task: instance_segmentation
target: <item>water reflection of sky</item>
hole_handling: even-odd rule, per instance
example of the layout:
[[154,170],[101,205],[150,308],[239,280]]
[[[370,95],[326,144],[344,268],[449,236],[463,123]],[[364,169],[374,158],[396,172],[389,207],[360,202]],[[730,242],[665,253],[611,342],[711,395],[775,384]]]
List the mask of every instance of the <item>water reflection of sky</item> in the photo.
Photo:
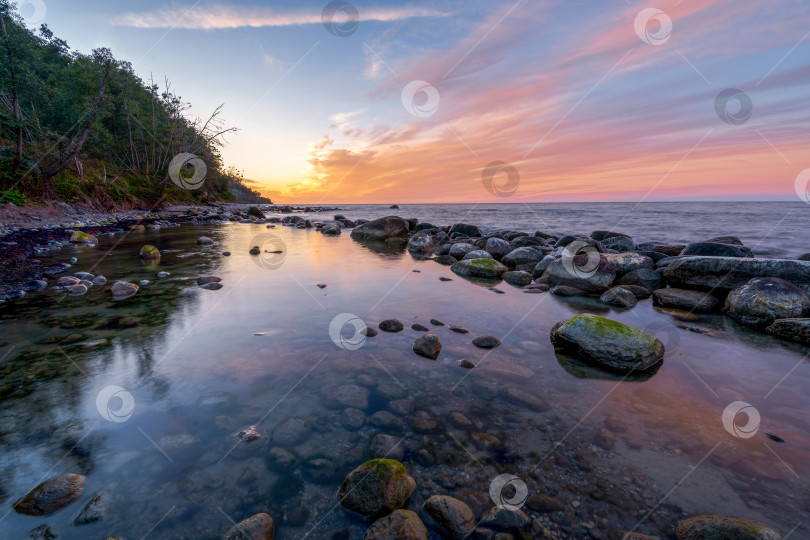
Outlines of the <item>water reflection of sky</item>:
[[[195,514],[177,499],[176,478],[190,466],[221,472],[227,479],[210,492],[219,498],[236,492],[241,502],[225,510],[235,513],[265,504],[284,508],[284,501],[263,501],[261,493],[245,494],[245,475],[276,483],[279,473],[265,471],[263,454],[229,456],[232,433],[257,422],[266,433],[291,415],[308,418],[317,429],[298,451],[303,456],[347,452],[353,436],[341,429],[330,430],[330,413],[318,401],[325,388],[341,383],[357,383],[359,373],[370,373],[436,410],[477,410],[500,406],[500,397],[484,397],[481,388],[519,387],[551,402],[560,433],[595,433],[610,424],[617,441],[610,454],[617,464],[635,467],[663,495],[696,463],[701,470],[672,493],[669,500],[690,512],[713,512],[757,517],[790,531],[798,519],[784,509],[801,507],[794,497],[806,490],[810,399],[806,392],[810,370],[801,357],[807,350],[744,331],[721,316],[703,316],[700,321],[683,322],[654,311],[648,299],[631,311],[619,313],[588,302],[524,293],[502,282],[502,296],[453,275],[447,267],[399,253],[380,254],[355,243],[346,235],[330,239],[314,231],[235,224],[203,229],[190,226],[128,236],[98,267],[110,279],[152,280],[135,297],[113,304],[106,290],[94,289],[86,297],[62,299],[59,292],[34,293],[20,306],[27,318],[2,320],[4,340],[16,346],[4,363],[27,351],[49,352],[55,347],[33,344],[45,337],[82,332],[88,341],[105,337],[110,343],[94,348],[62,347],[59,376],[42,378],[27,397],[4,401],[0,427],[6,508],[44,476],[79,470],[89,478],[85,497],[102,490],[110,493],[106,523],[86,530],[105,534],[133,530],[138,537],[172,507],[175,511],[155,537],[193,525],[224,532],[221,515]],[[599,313],[643,329],[655,325],[669,350],[659,371],[646,381],[622,381],[572,368],[569,359],[555,354],[548,337],[551,325],[583,310]],[[387,318],[401,319],[407,330],[396,334],[382,332],[355,351],[341,350],[329,338],[329,323],[340,313],[352,313],[373,326]],[[751,403],[762,415],[760,431],[750,439],[735,438],[722,427],[723,408],[737,400]],[[97,392],[111,384],[128,390],[136,401],[132,417],[120,424],[100,419],[96,405]],[[418,333],[407,328],[417,321],[439,334],[444,349],[436,362],[413,355],[411,347]],[[267,268],[247,253],[257,237],[270,233],[284,242],[286,255]],[[69,248],[57,257],[79,256],[78,270],[88,269],[114,240],[105,237],[98,249]],[[75,506],[46,519],[65,538],[84,537],[82,531],[67,525],[79,508]],[[18,536],[43,521],[11,513],[2,524]],[[159,266],[141,266],[136,253],[148,242],[165,251]],[[223,278],[224,289],[211,291],[192,288],[194,278],[207,273]],[[471,338],[484,333],[503,337],[503,344],[490,352],[472,347]],[[306,500],[333,502],[333,486],[305,486]],[[517,445],[534,440],[530,423],[512,427]],[[98,329],[115,316],[139,323],[131,329]],[[463,335],[429,324],[432,318],[465,326],[471,334]],[[36,376],[41,357],[15,365],[19,375]],[[58,329],[61,320],[92,321],[86,328]],[[321,526],[338,531],[344,517],[337,511]],[[194,240],[202,233],[215,239],[217,245],[200,249]],[[455,365],[461,357],[479,365],[469,373]],[[745,503],[756,490],[773,499]],[[784,444],[765,437],[765,431],[784,437]],[[373,397],[369,414],[386,403]],[[329,505],[311,502],[314,514]],[[172,273],[167,279],[154,276],[161,269]],[[304,529],[292,528],[291,537],[301,536]]]

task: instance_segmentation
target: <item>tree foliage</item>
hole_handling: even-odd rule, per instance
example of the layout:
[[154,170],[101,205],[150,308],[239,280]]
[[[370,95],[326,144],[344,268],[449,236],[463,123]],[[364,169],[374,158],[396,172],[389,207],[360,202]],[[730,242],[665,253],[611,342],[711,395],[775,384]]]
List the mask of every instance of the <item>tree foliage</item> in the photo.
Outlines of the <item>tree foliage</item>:
[[[37,199],[61,198],[71,200],[92,199],[105,205],[191,201],[232,200],[231,186],[250,192],[233,169],[225,169],[220,152],[226,136],[237,130],[225,126],[221,118],[221,105],[206,119],[191,117],[190,107],[174,90],[167,79],[159,85],[152,80],[146,82],[136,75],[130,62],[116,59],[110,49],[100,48],[87,55],[73,51],[44,24],[35,32],[26,28],[16,11],[16,5],[8,0],[0,0],[0,190],[15,190]],[[169,163],[179,153],[193,153],[206,163],[207,175],[202,188],[191,192],[175,186],[170,177]]]

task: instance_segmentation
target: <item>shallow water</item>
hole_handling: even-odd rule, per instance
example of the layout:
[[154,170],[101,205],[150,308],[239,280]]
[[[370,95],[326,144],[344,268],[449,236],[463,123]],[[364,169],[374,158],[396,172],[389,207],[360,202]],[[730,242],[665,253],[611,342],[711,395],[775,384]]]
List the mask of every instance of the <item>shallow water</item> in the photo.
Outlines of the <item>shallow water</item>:
[[[496,475],[511,472],[527,484],[529,493],[551,494],[566,506],[549,527],[580,539],[593,524],[604,532],[621,527],[672,538],[672,526],[686,513],[719,513],[761,519],[789,533],[810,510],[810,410],[808,349],[749,332],[717,314],[686,323],[654,309],[648,299],[631,311],[617,312],[589,301],[527,293],[501,282],[497,295],[483,283],[469,283],[432,261],[418,261],[399,249],[379,253],[344,236],[329,239],[316,231],[243,224],[180,227],[102,238],[98,247],[69,247],[47,256],[61,262],[74,255],[80,260],[72,269],[104,274],[110,282],[76,299],[54,290],[30,294],[13,307],[0,307],[1,379],[0,440],[1,537],[18,538],[45,522],[63,538],[218,538],[235,522],[264,511],[277,520],[277,538],[361,538],[366,526],[336,508],[336,491],[346,474],[371,456],[368,445],[377,432],[402,437],[403,460],[418,483],[409,507],[416,510],[428,496],[443,492],[464,499],[478,510],[492,505],[487,493]],[[656,334],[668,347],[664,364],[644,382],[606,376],[555,353],[548,338],[552,325],[579,312],[599,313]],[[345,429],[340,410],[324,407],[326,389],[346,382],[371,388],[366,415],[389,409],[391,400],[408,399],[439,421],[434,433],[418,432],[408,414],[401,426]],[[11,504],[44,479],[71,471],[87,476],[83,499],[49,517],[28,517],[11,512]],[[339,347],[330,336],[330,322],[348,313],[373,326],[388,318],[400,319],[407,328],[398,334],[381,332],[354,350]],[[297,462],[281,467],[268,457],[275,427],[289,417],[305,417],[313,428],[304,441],[292,447]],[[762,423],[751,438],[738,437],[723,427],[723,410],[734,401],[746,401],[759,411]],[[437,362],[417,356],[410,349],[419,333],[408,327],[416,322],[432,328],[444,346]],[[90,525],[70,525],[85,501],[98,492],[107,500],[104,520]],[[108,286],[117,279],[152,281],[134,297],[113,303]],[[543,399],[549,407],[541,412],[505,399],[510,388],[521,388]],[[101,390],[117,385],[134,399],[132,414],[119,417],[122,393],[97,406]],[[142,264],[137,251],[146,243],[158,246],[164,255],[158,265]],[[224,288],[215,292],[196,288],[193,280],[202,274],[222,277]],[[501,337],[503,344],[489,352],[473,347],[472,338],[485,333]],[[256,424],[263,437],[240,445],[237,432]],[[466,335],[430,325],[431,318],[467,327]],[[253,244],[285,253],[252,258],[247,252]],[[448,414],[461,410],[476,426],[461,427]],[[75,344],[41,343],[43,339],[78,334]],[[435,455],[436,464],[427,466],[416,458],[422,448]],[[205,233],[216,245],[198,248],[195,238]],[[455,364],[463,357],[478,365],[468,372]],[[349,218],[374,216],[346,209]],[[792,534],[807,537],[806,522]],[[782,444],[769,439],[766,431],[783,437]],[[423,217],[405,206],[399,214]]]

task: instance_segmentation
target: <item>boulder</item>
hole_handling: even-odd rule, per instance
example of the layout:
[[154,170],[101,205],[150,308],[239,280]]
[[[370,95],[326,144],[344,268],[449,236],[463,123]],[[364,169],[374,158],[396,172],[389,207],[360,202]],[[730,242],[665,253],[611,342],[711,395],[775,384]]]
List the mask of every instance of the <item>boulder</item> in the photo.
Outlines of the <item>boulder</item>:
[[364,540],[428,540],[428,532],[425,526],[417,514],[408,510],[399,509],[375,521],[367,530],[364,536]]
[[473,512],[468,505],[461,501],[452,497],[443,495],[432,495],[422,506],[422,512],[425,518],[425,522],[431,527],[436,529],[447,538],[460,540],[468,537],[476,527],[476,520]]
[[635,270],[630,271],[617,280],[618,285],[629,285],[642,287],[651,293],[652,292],[660,288],[663,284],[663,279],[660,273],[649,268],[640,268]]
[[717,298],[706,292],[674,288],[664,288],[653,291],[653,303],[658,306],[679,309],[694,312],[710,312],[716,310],[720,304]]
[[214,241],[210,238],[204,236],[200,236],[197,241],[198,246],[199,245],[210,245],[214,243]]
[[486,511],[481,517],[479,522],[479,526],[506,532],[522,530],[528,528],[531,522],[531,518],[521,510],[517,509],[509,508],[505,506],[495,506]]
[[418,232],[408,241],[407,250],[412,253],[420,254],[421,255],[430,253],[438,244],[434,235],[427,232]]
[[678,256],[686,247],[686,245],[680,244],[674,244],[658,242],[646,242],[636,245],[638,251],[646,251],[659,253],[666,256]]
[[601,293],[610,288],[616,276],[616,271],[605,256],[595,251],[591,251],[572,256],[566,256],[550,263],[540,278],[551,286],[560,285],[566,285],[594,293]]
[[697,243],[688,244],[680,254],[682,256],[704,256],[727,257],[747,257],[751,258],[755,256],[752,250],[741,245],[728,244],[713,242],[699,242]]
[[38,485],[27,494],[12,505],[12,509],[21,514],[33,516],[42,516],[51,514],[71,504],[80,498],[83,492],[85,480],[84,476],[76,474],[66,474],[48,480]]
[[480,259],[489,259],[494,258],[488,252],[484,250],[477,249],[466,253],[461,260]]
[[403,238],[407,237],[409,230],[409,226],[408,222],[401,218],[394,216],[389,216],[370,221],[354,228],[351,233],[351,238],[356,240],[377,241],[384,241],[394,238]]
[[80,525],[92,523],[102,520],[104,515],[105,505],[104,501],[101,495],[95,495],[89,500],[84,505],[77,516],[73,521],[73,525]]
[[387,332],[399,332],[403,330],[404,326],[402,322],[396,319],[389,319],[381,322],[379,325],[380,330]]
[[503,256],[502,261],[506,266],[515,267],[524,264],[535,264],[544,258],[544,254],[540,251],[531,247],[520,247]]
[[319,397],[324,406],[331,409],[342,409],[346,408],[365,409],[368,407],[368,400],[371,393],[367,388],[352,384],[345,384],[325,389],[319,393]]
[[501,341],[497,337],[490,335],[486,335],[482,336],[479,336],[473,339],[472,343],[477,347],[487,349],[491,349],[496,347],[500,345]]
[[701,515],[689,517],[677,524],[676,533],[678,540],[782,540],[782,535],[775,529],[763,523],[748,519],[715,515]]
[[69,241],[72,243],[78,243],[97,244],[99,239],[87,233],[78,230],[73,232]]
[[509,242],[496,237],[487,238],[483,249],[488,252],[494,259],[500,261],[502,257],[503,257],[513,250]]
[[579,314],[567,321],[557,323],[551,330],[551,339],[554,345],[571,352],[576,356],[605,369],[624,373],[651,368],[662,360],[665,351],[663,343],[655,337],[637,329],[606,318],[590,314]]
[[477,249],[475,245],[467,243],[457,243],[452,245],[451,244],[448,254],[453,257],[457,259],[461,259],[468,253],[476,250]]
[[346,477],[338,492],[338,499],[341,506],[346,510],[368,520],[375,520],[403,506],[407,501],[415,489],[416,484],[413,478],[409,476],[403,464],[399,461],[388,459],[375,459],[365,463],[354,470]]
[[247,215],[253,217],[261,219],[266,219],[266,215],[256,206],[250,206],[247,211]]
[[783,319],[777,320],[772,324],[766,328],[766,332],[776,337],[810,346],[810,318],[794,318],[792,319]]
[[340,236],[342,233],[342,223],[338,222],[326,222],[320,230],[321,233],[327,236]]
[[612,249],[619,252],[627,252],[635,250],[635,244],[631,237],[624,236],[617,236],[599,240],[599,241],[605,249]]
[[620,287],[613,287],[601,295],[600,301],[611,306],[630,309],[634,307],[638,304],[638,299],[634,293],[627,289],[619,286]]
[[437,335],[435,334],[427,334],[418,338],[413,345],[413,351],[418,355],[434,360],[436,360],[442,348],[441,344]]
[[465,224],[458,223],[453,225],[449,230],[448,234],[452,235],[455,233],[467,236],[468,237],[478,237],[482,236],[482,232],[477,226]]
[[508,283],[515,286],[522,287],[528,285],[532,283],[532,276],[530,273],[522,271],[508,271],[503,274],[503,279]]
[[537,279],[541,277],[550,264],[556,259],[552,255],[547,255],[537,263],[532,271],[532,275],[533,279]]
[[727,297],[724,309],[729,315],[740,323],[758,328],[763,328],[768,326],[778,319],[802,318],[810,313],[810,298],[798,287],[784,280],[777,278],[754,278],[741,287],[732,291]]
[[509,268],[495,260],[482,258],[483,259],[471,259],[459,261],[455,263],[451,266],[451,270],[458,275],[463,277],[489,279],[496,279],[501,277]]
[[273,540],[275,536],[275,528],[273,519],[267,513],[259,513],[240,522],[226,532],[221,540]]
[[389,434],[379,433],[372,440],[370,446],[370,451],[373,457],[378,458],[384,458],[398,460],[403,459],[405,450],[402,439]]
[[786,280],[801,288],[810,296],[810,261],[800,261],[784,259],[758,259],[723,257],[687,257],[677,259],[666,267],[663,275],[672,286],[697,289],[716,289],[726,292],[744,285],[754,277],[774,277]]
[[655,265],[653,260],[649,257],[633,252],[623,252],[625,253],[608,254],[604,254],[608,261],[615,269],[618,276],[622,276],[632,271],[640,269],[653,269]]

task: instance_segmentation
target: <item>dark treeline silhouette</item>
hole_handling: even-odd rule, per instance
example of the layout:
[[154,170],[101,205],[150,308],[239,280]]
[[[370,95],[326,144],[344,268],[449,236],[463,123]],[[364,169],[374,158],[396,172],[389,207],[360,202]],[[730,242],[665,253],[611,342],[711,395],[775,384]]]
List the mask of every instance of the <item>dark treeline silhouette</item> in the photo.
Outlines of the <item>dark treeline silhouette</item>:
[[[251,199],[255,202],[270,202],[244,184],[241,174],[234,168],[225,168],[219,151],[226,136],[237,129],[225,126],[221,118],[221,106],[204,120],[187,116],[190,107],[175,92],[167,79],[160,85],[151,80],[147,83],[135,74],[130,62],[117,60],[109,49],[99,48],[88,55],[73,51],[44,24],[36,32],[25,26],[12,1],[0,0],[0,203],[58,199],[70,202],[87,202],[106,208],[163,204],[167,202],[201,202]],[[169,165],[179,153],[194,154],[206,164],[207,173],[203,187],[192,191],[177,187],[170,177]],[[194,173],[180,168],[181,175]]]

